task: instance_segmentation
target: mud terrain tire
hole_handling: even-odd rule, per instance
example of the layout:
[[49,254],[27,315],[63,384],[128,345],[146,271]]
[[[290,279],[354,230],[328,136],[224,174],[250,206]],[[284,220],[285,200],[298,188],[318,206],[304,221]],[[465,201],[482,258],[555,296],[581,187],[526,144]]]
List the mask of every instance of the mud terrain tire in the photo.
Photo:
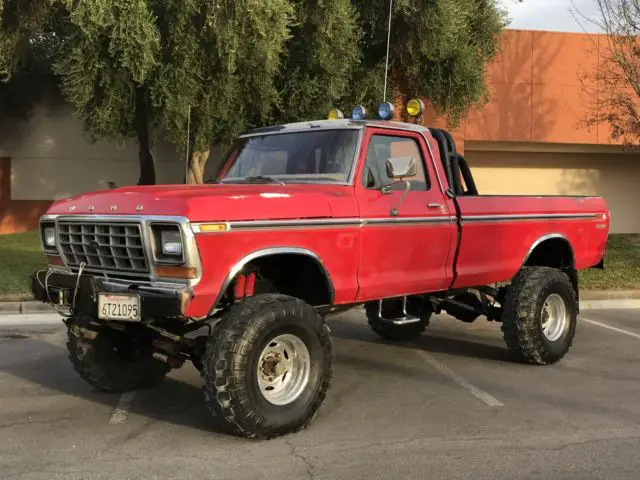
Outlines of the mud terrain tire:
[[[503,305],[502,330],[507,347],[517,360],[533,364],[546,365],[555,363],[565,356],[572,344],[577,323],[577,295],[568,275],[560,270],[544,267],[530,267],[522,269],[512,282]],[[557,322],[552,321],[550,312],[554,310],[565,313],[554,316],[565,319]],[[555,328],[547,326],[547,321],[557,325]]]
[[[248,298],[231,307],[208,341],[203,360],[202,378],[206,404],[213,414],[222,420],[232,433],[245,437],[270,438],[298,431],[309,426],[321,408],[333,380],[334,357],[331,337],[324,319],[309,305],[300,299],[278,294],[263,294]],[[267,365],[276,356],[274,370],[269,370]],[[291,380],[304,377],[308,380],[297,383]],[[297,389],[291,390],[288,385],[297,385]],[[277,398],[278,389],[284,396]],[[287,397],[286,391],[296,391]],[[286,357],[288,363],[278,360]],[[296,372],[305,372],[303,376]]]
[[123,333],[105,329],[97,332],[87,332],[78,328],[73,322],[69,324],[67,347],[70,360],[74,368],[84,380],[96,388],[105,392],[118,393],[152,387],[160,383],[171,369],[166,363],[153,359],[151,351],[138,351]]

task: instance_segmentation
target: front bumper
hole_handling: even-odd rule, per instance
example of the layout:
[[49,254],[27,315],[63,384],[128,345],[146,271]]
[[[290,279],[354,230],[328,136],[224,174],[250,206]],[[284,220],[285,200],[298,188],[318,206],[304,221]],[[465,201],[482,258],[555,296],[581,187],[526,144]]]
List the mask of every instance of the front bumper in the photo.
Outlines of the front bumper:
[[141,317],[150,319],[155,318],[180,318],[185,317],[187,305],[192,296],[190,290],[186,287],[160,287],[132,284],[121,281],[108,280],[86,274],[79,277],[73,273],[38,271],[32,275],[32,290],[35,300],[64,307],[71,307],[75,296],[74,314],[85,315],[98,318],[98,293],[134,293],[139,295]]

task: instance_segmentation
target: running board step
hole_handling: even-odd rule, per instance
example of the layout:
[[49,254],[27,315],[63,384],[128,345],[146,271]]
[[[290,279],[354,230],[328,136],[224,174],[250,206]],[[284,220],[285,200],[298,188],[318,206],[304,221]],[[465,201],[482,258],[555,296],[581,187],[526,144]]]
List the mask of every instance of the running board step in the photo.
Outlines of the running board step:
[[421,318],[410,315],[407,312],[407,297],[403,297],[403,315],[402,317],[390,319],[383,317],[382,312],[382,300],[378,300],[378,319],[382,322],[389,323],[398,326],[408,325],[418,323],[421,321]]

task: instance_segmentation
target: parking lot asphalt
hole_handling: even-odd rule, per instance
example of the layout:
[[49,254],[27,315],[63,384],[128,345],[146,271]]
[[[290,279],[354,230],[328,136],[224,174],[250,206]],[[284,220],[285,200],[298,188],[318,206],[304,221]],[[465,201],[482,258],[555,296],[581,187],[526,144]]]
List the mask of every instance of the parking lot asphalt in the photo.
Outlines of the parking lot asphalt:
[[246,440],[220,433],[219,426],[204,407],[198,372],[190,366],[174,372],[158,387],[121,396],[99,393],[78,377],[66,357],[63,325],[0,327],[0,479],[40,479],[167,478],[222,479],[396,479],[401,478],[458,479],[638,479],[640,468],[640,311],[584,311],[572,349],[558,365],[543,367],[512,363],[506,353],[498,325],[481,320],[469,326],[446,317],[437,317],[420,340],[402,345],[385,342],[370,331],[361,311],[352,311],[330,320],[336,351],[336,381],[321,414],[307,431],[268,441]]

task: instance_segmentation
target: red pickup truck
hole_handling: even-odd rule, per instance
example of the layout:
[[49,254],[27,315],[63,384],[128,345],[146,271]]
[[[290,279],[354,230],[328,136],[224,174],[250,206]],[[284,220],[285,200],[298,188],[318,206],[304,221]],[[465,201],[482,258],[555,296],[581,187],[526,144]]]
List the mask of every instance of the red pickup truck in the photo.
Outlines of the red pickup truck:
[[601,197],[485,196],[477,191],[469,166],[446,131],[410,123],[352,118],[307,122],[255,129],[237,138],[209,183],[202,185],[128,187],[82,195],[55,203],[41,220],[42,246],[49,259],[49,269],[33,273],[32,289],[37,299],[57,305],[68,328],[68,349],[73,366],[86,381],[103,391],[116,392],[153,386],[189,359],[201,372],[207,406],[238,435],[265,438],[290,433],[309,425],[322,405],[333,379],[334,359],[326,315],[363,305],[371,329],[391,341],[407,341],[423,333],[432,315],[443,312],[469,323],[481,316],[500,323],[506,344],[516,360],[549,365],[564,357],[572,343],[577,322],[579,292],[577,270],[602,267],[609,227],[609,211]]

